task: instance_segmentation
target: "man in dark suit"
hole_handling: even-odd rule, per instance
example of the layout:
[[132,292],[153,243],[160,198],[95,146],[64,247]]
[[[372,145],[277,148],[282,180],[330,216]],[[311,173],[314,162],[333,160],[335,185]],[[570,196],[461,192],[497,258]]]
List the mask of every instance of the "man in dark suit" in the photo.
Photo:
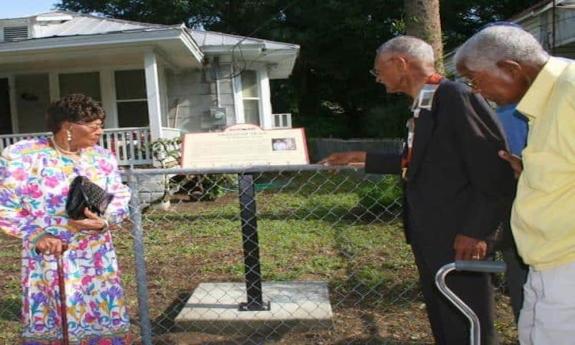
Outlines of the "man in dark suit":
[[[337,165],[364,163],[366,172],[390,174],[403,172],[405,182],[405,222],[406,232],[414,254],[429,318],[436,343],[442,345],[463,345],[469,342],[469,327],[465,317],[448,302],[434,286],[434,275],[441,266],[455,260],[483,260],[487,254],[487,241],[501,225],[512,196],[514,177],[509,165],[498,157],[498,151],[506,148],[504,137],[492,110],[483,98],[475,94],[465,85],[444,79],[435,72],[433,51],[430,45],[414,37],[401,36],[384,43],[378,50],[372,72],[378,82],[384,84],[388,92],[407,94],[415,100],[412,107],[414,115],[409,126],[410,131],[404,156],[359,152],[336,153],[323,160],[322,164]],[[493,293],[489,274],[462,272],[449,275],[447,283],[477,314],[481,323],[482,344],[498,344],[493,325]]]

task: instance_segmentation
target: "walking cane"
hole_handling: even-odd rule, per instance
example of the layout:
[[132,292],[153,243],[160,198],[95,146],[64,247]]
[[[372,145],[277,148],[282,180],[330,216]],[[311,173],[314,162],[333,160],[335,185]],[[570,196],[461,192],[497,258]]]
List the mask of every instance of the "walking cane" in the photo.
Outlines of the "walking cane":
[[67,248],[67,246],[63,244],[62,253],[56,257],[57,261],[57,270],[59,290],[60,302],[60,317],[62,329],[63,337],[63,341],[62,345],[69,345],[69,339],[67,317],[67,306],[65,288],[65,279],[63,265],[63,256],[64,252]]
[[480,345],[481,341],[480,322],[475,312],[448,287],[446,283],[446,276],[452,271],[466,271],[473,272],[496,273],[505,272],[506,266],[504,262],[488,261],[468,261],[458,260],[452,263],[449,263],[441,267],[437,272],[435,278],[436,285],[441,293],[456,307],[466,316],[470,323],[470,345]]

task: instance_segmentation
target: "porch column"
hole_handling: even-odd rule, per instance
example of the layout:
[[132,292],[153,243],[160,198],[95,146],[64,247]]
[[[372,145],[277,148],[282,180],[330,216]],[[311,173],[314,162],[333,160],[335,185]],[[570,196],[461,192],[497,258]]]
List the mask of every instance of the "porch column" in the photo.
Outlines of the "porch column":
[[12,133],[19,133],[19,128],[18,119],[17,106],[16,107],[17,98],[16,91],[15,76],[11,74],[8,78],[9,88],[9,98],[12,127]]
[[159,76],[158,71],[159,73],[157,58],[154,52],[150,51],[145,54],[145,72],[146,86],[148,110],[150,127],[151,139],[154,140],[162,138],[162,113],[161,98]]
[[271,95],[269,78],[267,68],[267,66],[264,66],[258,69],[258,74],[260,102],[261,127],[265,129],[273,129],[273,121],[271,99]]
[[245,123],[245,118],[243,102],[242,90],[241,75],[240,73],[236,73],[235,69],[231,67],[231,73],[235,75],[232,80],[232,85],[234,101],[235,123],[238,124]]

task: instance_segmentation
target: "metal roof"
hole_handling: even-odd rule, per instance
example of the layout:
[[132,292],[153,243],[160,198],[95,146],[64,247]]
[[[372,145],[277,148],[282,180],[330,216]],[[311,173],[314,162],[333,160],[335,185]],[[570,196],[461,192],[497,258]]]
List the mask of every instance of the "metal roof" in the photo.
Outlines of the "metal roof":
[[14,18],[0,19],[0,26],[27,25],[31,28],[29,38],[10,41],[0,42],[0,47],[4,47],[4,51],[16,51],[23,48],[32,49],[46,45],[57,48],[64,40],[69,45],[79,44],[78,39],[85,38],[81,43],[85,45],[94,42],[114,40],[130,35],[124,39],[133,43],[131,39],[142,41],[151,39],[165,32],[173,32],[174,36],[178,32],[184,32],[189,38],[190,44],[196,47],[200,55],[205,54],[231,56],[239,55],[240,58],[267,64],[271,66],[269,74],[270,78],[285,78],[290,75],[299,52],[299,45],[255,38],[233,35],[210,31],[196,30],[187,28],[183,25],[167,25],[144,23],[66,11],[52,11],[24,18]]
[[162,26],[122,21],[117,20],[86,15],[71,15],[72,19],[53,24],[50,22],[46,25],[42,25],[40,20],[47,17],[43,16],[37,16],[36,19],[39,23],[35,27],[34,38],[70,36],[101,34],[114,32],[131,31],[137,29],[148,29],[161,28]]
[[[28,19],[34,23],[34,32],[32,38],[62,37],[69,36],[102,34],[122,32],[145,31],[151,31],[177,27],[181,27],[184,25],[166,25],[145,23],[79,13],[66,11],[53,11],[25,18],[16,18],[23,20]],[[187,29],[199,46],[233,46],[238,44],[247,45],[262,45],[267,49],[299,49],[297,45],[254,38],[227,34],[217,32]],[[13,21],[14,19],[7,19],[0,19],[0,26],[3,21]]]

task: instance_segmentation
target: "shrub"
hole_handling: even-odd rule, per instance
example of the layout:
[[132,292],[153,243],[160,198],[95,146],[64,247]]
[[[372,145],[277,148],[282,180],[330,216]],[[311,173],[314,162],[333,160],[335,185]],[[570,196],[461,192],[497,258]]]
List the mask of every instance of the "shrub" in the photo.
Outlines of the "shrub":
[[191,174],[189,175],[178,175],[171,178],[171,184],[176,186],[177,193],[188,195],[191,201],[213,201],[231,191],[235,192],[238,188],[237,183],[237,176],[234,174],[215,174],[195,175]]
[[402,190],[400,178],[399,176],[384,176],[373,181],[373,183],[362,187],[358,190],[359,201],[358,205],[364,209],[374,212],[385,210],[389,210],[401,206],[402,198]]

